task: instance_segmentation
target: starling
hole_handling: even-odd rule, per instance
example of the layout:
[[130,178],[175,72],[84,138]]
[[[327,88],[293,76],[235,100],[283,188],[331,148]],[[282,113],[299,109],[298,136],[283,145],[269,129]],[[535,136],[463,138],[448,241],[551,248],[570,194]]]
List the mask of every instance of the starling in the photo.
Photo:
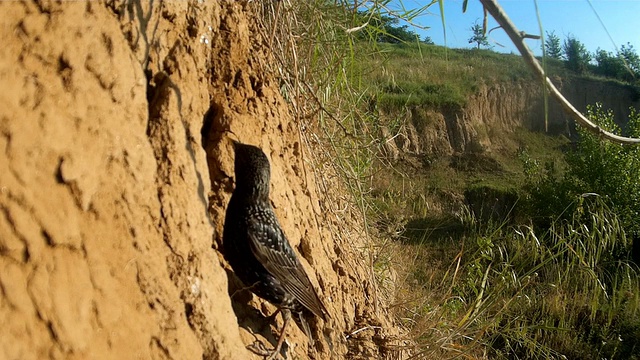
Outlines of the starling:
[[284,319],[284,324],[277,345],[269,357],[270,360],[278,354],[284,340],[286,327],[293,311],[296,317],[295,321],[308,337],[312,339],[305,315],[311,313],[326,321],[326,309],[320,300],[298,258],[282,231],[269,200],[270,180],[270,164],[264,152],[258,147],[234,142],[235,156],[235,189],[227,208],[223,236],[223,249],[224,255],[236,275],[248,289],[260,297],[277,306]]

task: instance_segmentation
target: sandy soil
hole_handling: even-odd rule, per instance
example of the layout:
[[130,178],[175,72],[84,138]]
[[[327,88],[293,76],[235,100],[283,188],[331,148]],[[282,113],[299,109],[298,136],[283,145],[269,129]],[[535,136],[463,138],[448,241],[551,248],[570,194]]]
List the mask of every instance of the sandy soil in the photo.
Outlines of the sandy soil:
[[253,2],[219,1],[125,2],[1,1],[0,33],[4,43],[0,48],[0,146],[5,152],[0,158],[0,324],[0,359],[257,359],[244,346],[258,340],[273,344],[282,322],[271,324],[265,318],[276,309],[242,290],[219,252],[225,208],[233,188],[233,156],[229,138],[261,146],[272,162],[272,202],[291,243],[295,245],[331,314],[328,323],[311,323],[317,341],[313,349],[298,327],[289,326],[287,357],[297,359],[385,358],[393,355],[387,347],[396,332],[376,294],[363,251],[366,240],[355,211],[334,212],[341,186],[335,181],[319,196],[317,175],[305,159],[307,149],[291,111],[278,91],[278,80],[263,65],[271,61],[253,17]]

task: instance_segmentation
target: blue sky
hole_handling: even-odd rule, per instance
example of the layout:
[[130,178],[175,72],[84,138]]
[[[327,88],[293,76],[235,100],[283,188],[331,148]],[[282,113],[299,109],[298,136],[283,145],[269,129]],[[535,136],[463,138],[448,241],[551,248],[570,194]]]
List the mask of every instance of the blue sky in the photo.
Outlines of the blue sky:
[[[636,51],[640,53],[640,0],[591,0],[592,8],[587,0],[538,0],[541,21],[544,31],[554,31],[563,41],[570,33],[584,44],[588,51],[593,52],[598,48],[613,52],[615,48],[607,34],[607,30],[618,47],[631,43]],[[478,0],[469,0],[466,13],[462,13],[462,0],[444,0],[447,38],[447,46],[454,48],[464,48],[473,46],[467,42],[471,34],[469,29],[476,20],[481,24],[483,20],[482,6]],[[540,34],[533,0],[497,0],[518,29],[533,34]],[[420,34],[430,36],[437,45],[445,45],[439,7],[436,3],[428,9],[429,14],[422,15],[414,20],[418,25],[431,27],[426,31],[413,29]],[[496,29],[488,36],[494,51],[505,52],[518,52],[502,29]],[[406,9],[418,7],[428,1],[410,0],[401,0]],[[527,44],[537,55],[541,55],[540,41],[527,40]],[[496,22],[489,16],[489,29],[497,26]],[[602,27],[593,9],[597,12],[607,29]],[[496,42],[505,46],[500,46]]]

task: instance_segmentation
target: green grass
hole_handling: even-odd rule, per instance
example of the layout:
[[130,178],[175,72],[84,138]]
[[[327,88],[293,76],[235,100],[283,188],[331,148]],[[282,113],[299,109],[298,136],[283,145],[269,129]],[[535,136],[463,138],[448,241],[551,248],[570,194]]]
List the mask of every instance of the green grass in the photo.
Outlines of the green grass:
[[537,231],[523,218],[483,218],[473,213],[460,197],[461,192],[475,194],[481,198],[517,197],[524,180],[523,164],[517,153],[525,153],[539,162],[555,161],[559,171],[563,171],[562,151],[570,145],[566,138],[518,130],[504,147],[512,150],[503,153],[463,155],[446,160],[434,161],[417,170],[415,163],[399,163],[397,172],[381,172],[374,183],[373,196],[388,224],[403,222],[402,231],[395,234],[402,248],[412,255],[400,263],[403,284],[397,300],[403,309],[403,318],[418,343],[418,353],[425,358],[452,358],[457,357],[515,359],[596,359],[640,359],[640,297],[640,279],[637,266],[628,261],[631,245],[617,217],[600,197],[578,198],[575,213],[566,220],[554,222],[547,231]]
[[[357,47],[358,57],[362,61],[357,65],[361,79],[377,102],[380,109],[387,112],[396,111],[406,106],[425,105],[435,108],[459,108],[465,105],[468,97],[476,92],[482,85],[507,82],[531,81],[535,78],[518,55],[499,54],[489,50],[463,49],[447,49],[441,46],[414,43],[410,44],[378,44],[373,50],[365,46]],[[549,62],[549,67],[553,74],[564,71],[557,62]]]
[[[409,156],[395,165],[379,154],[385,140],[380,137],[380,128],[399,129],[405,118],[398,115],[415,106],[440,110],[458,110],[484,85],[535,81],[519,57],[482,50],[459,50],[421,44],[376,44],[363,42],[343,31],[354,26],[348,22],[350,15],[323,2],[298,2],[286,11],[273,26],[274,53],[282,63],[282,91],[297,114],[303,114],[304,138],[312,147],[311,163],[320,179],[316,183],[333,183],[337,175],[363,217],[365,231],[377,240],[367,241],[364,253],[381,291],[391,291],[389,304],[399,322],[405,325],[416,345],[414,355],[425,358],[502,358],[541,359],[569,357],[578,359],[609,358],[632,359],[640,356],[635,344],[640,342],[640,296],[637,268],[624,260],[630,244],[614,215],[596,199],[585,199],[571,219],[553,224],[549,231],[537,233],[522,220],[474,216],[464,197],[508,198],[517,195],[524,181],[522,153],[541,163],[554,160],[562,172],[562,151],[568,144],[567,139],[521,130],[508,134],[488,134],[501,139],[500,150],[490,153],[478,152],[448,157]],[[551,74],[567,75],[560,62],[548,61]],[[416,127],[429,127],[428,120]],[[296,41],[295,52],[288,45]]]
[[[490,358],[550,359],[554,358],[587,359],[602,358],[631,359],[640,357],[640,346],[636,345],[640,334],[640,278],[636,267],[625,261],[622,255],[629,250],[630,243],[616,218],[598,197],[583,199],[572,220],[565,223],[556,223],[547,233],[537,234],[528,226],[508,226],[500,223],[482,224],[471,216],[461,217],[454,227],[455,242],[434,231],[421,233],[406,231],[407,236],[419,236],[408,243],[431,248],[441,256],[427,268],[415,267],[406,282],[414,286],[412,293],[422,291],[430,301],[416,303],[417,308],[410,312],[424,317],[411,319],[419,324],[413,327],[420,330],[416,335],[421,340],[423,356],[454,357],[456,353],[475,358],[484,353]],[[441,345],[436,349],[425,346],[433,343]],[[423,260],[435,260],[422,253]]]
[[[402,317],[418,343],[418,353],[428,358],[471,357],[541,359],[569,357],[577,359],[608,358],[640,358],[640,320],[635,320],[640,310],[640,280],[635,266],[627,262],[630,243],[615,217],[599,199],[586,199],[569,222],[555,222],[549,231],[536,234],[527,223],[526,214],[518,217],[517,202],[524,183],[523,159],[554,163],[558,171],[564,171],[563,152],[571,144],[568,139],[520,129],[514,133],[502,134],[499,151],[462,154],[451,157],[407,160],[395,164],[395,171],[386,171],[388,163],[374,161],[373,191],[368,194],[373,204],[368,214],[381,232],[399,240],[400,253],[409,252],[408,258],[398,265],[403,281],[397,297]],[[388,45],[385,62],[374,72],[386,76],[370,76],[369,90],[378,93],[377,100],[384,115],[398,113],[405,107],[418,106],[438,109],[464,106],[465,100],[482,84],[532,80],[517,57],[480,51],[448,51],[449,59],[439,64],[442,48],[426,46],[417,57],[417,45]],[[481,209],[493,211],[494,202],[505,201],[498,216],[483,217]],[[470,66],[474,73],[464,74]]]

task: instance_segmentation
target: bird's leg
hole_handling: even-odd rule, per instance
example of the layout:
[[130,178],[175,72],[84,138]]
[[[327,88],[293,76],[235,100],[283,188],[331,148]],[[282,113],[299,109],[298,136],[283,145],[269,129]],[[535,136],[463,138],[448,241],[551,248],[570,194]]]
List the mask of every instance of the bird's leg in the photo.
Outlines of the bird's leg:
[[267,356],[266,360],[271,360],[275,358],[279,353],[284,342],[286,333],[286,329],[287,325],[291,319],[291,310],[284,308],[280,308],[268,318],[273,319],[281,311],[283,315],[284,323],[276,346],[273,351],[268,351],[261,342],[257,341],[257,346],[255,343],[247,346],[247,348],[258,355]]
[[279,307],[274,313],[267,317],[267,322],[271,323],[272,322],[273,322],[275,318],[281,311],[281,310]]
[[283,315],[284,322],[278,342],[273,352],[266,360],[271,360],[275,358],[278,354],[279,353],[285,338],[287,325],[291,319],[291,311],[288,309],[284,308],[284,309],[279,309],[279,311],[281,310]]
[[271,351],[267,350],[265,346],[261,341],[255,339],[254,343],[247,345],[246,348],[256,354],[262,356],[267,356],[271,355]]
[[279,307],[274,313],[265,318],[265,320],[262,325],[260,329],[263,331],[267,328],[269,328],[271,324],[274,324],[276,316],[281,312],[281,309]]

